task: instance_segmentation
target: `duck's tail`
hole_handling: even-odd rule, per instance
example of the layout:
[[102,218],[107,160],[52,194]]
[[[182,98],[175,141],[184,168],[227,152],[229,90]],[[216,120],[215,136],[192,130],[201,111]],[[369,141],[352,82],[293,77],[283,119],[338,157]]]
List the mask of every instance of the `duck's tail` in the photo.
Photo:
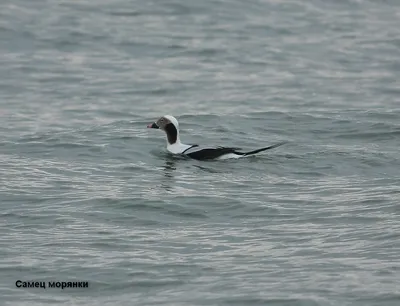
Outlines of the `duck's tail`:
[[268,150],[276,148],[288,142],[282,142],[280,143],[279,143],[272,145],[271,146],[262,148],[247,152],[241,153],[241,155],[246,156],[252,155]]

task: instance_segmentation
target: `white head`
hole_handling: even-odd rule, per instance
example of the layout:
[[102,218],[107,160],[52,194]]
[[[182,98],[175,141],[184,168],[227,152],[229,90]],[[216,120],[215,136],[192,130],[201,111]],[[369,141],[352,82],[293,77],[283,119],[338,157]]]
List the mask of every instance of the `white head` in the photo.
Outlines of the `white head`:
[[166,115],[162,117],[161,117],[155,122],[151,124],[150,124],[146,127],[151,128],[160,129],[166,132],[167,137],[167,141],[169,145],[179,144],[180,143],[179,132],[179,124],[176,118],[170,115]]

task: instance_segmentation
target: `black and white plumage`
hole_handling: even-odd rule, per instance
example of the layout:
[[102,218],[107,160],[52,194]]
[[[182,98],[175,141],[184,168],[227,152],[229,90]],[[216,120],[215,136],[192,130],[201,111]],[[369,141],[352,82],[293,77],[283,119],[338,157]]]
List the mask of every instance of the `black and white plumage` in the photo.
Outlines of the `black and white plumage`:
[[240,148],[228,147],[205,147],[197,145],[189,145],[181,143],[179,135],[179,124],[175,117],[169,115],[165,115],[157,120],[157,121],[146,126],[150,128],[160,129],[166,132],[167,138],[167,150],[174,154],[184,155],[197,160],[218,160],[238,158],[256,154],[260,152],[275,148],[282,145],[284,143],[279,143],[274,145],[247,152],[239,152]]

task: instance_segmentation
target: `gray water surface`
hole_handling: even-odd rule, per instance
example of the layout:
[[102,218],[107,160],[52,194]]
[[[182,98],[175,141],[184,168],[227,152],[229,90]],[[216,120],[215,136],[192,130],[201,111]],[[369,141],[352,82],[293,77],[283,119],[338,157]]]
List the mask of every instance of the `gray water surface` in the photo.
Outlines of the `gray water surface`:
[[[225,0],[107,1],[3,0],[0,4],[0,305],[269,305],[396,306],[400,304],[400,156],[400,2],[367,0],[253,1]],[[240,147],[247,151],[286,140],[288,144],[252,158],[215,162],[202,162],[170,156],[165,149],[165,136],[161,131],[146,129],[146,125],[167,113],[179,118],[182,142]],[[88,282],[89,288],[17,288],[16,280],[46,282]]]

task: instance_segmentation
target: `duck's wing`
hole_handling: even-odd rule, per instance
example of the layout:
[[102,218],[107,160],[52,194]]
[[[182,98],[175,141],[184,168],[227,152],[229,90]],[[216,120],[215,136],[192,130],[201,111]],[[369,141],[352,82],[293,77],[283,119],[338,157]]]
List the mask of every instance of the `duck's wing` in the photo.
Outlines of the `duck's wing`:
[[276,148],[286,143],[287,142],[282,142],[270,146],[257,149],[252,151],[243,152],[237,151],[241,148],[233,147],[214,147],[216,148],[208,147],[203,147],[196,145],[194,145],[182,153],[194,159],[201,160],[207,160],[218,159],[226,155],[230,154],[234,154],[233,157],[239,157],[252,155],[268,150]]
[[240,155],[242,155],[245,153],[238,152],[236,151],[241,149],[240,148],[228,147],[207,147],[193,146],[185,151],[183,154],[194,159],[201,160],[209,160],[216,159],[224,155],[232,153]]

